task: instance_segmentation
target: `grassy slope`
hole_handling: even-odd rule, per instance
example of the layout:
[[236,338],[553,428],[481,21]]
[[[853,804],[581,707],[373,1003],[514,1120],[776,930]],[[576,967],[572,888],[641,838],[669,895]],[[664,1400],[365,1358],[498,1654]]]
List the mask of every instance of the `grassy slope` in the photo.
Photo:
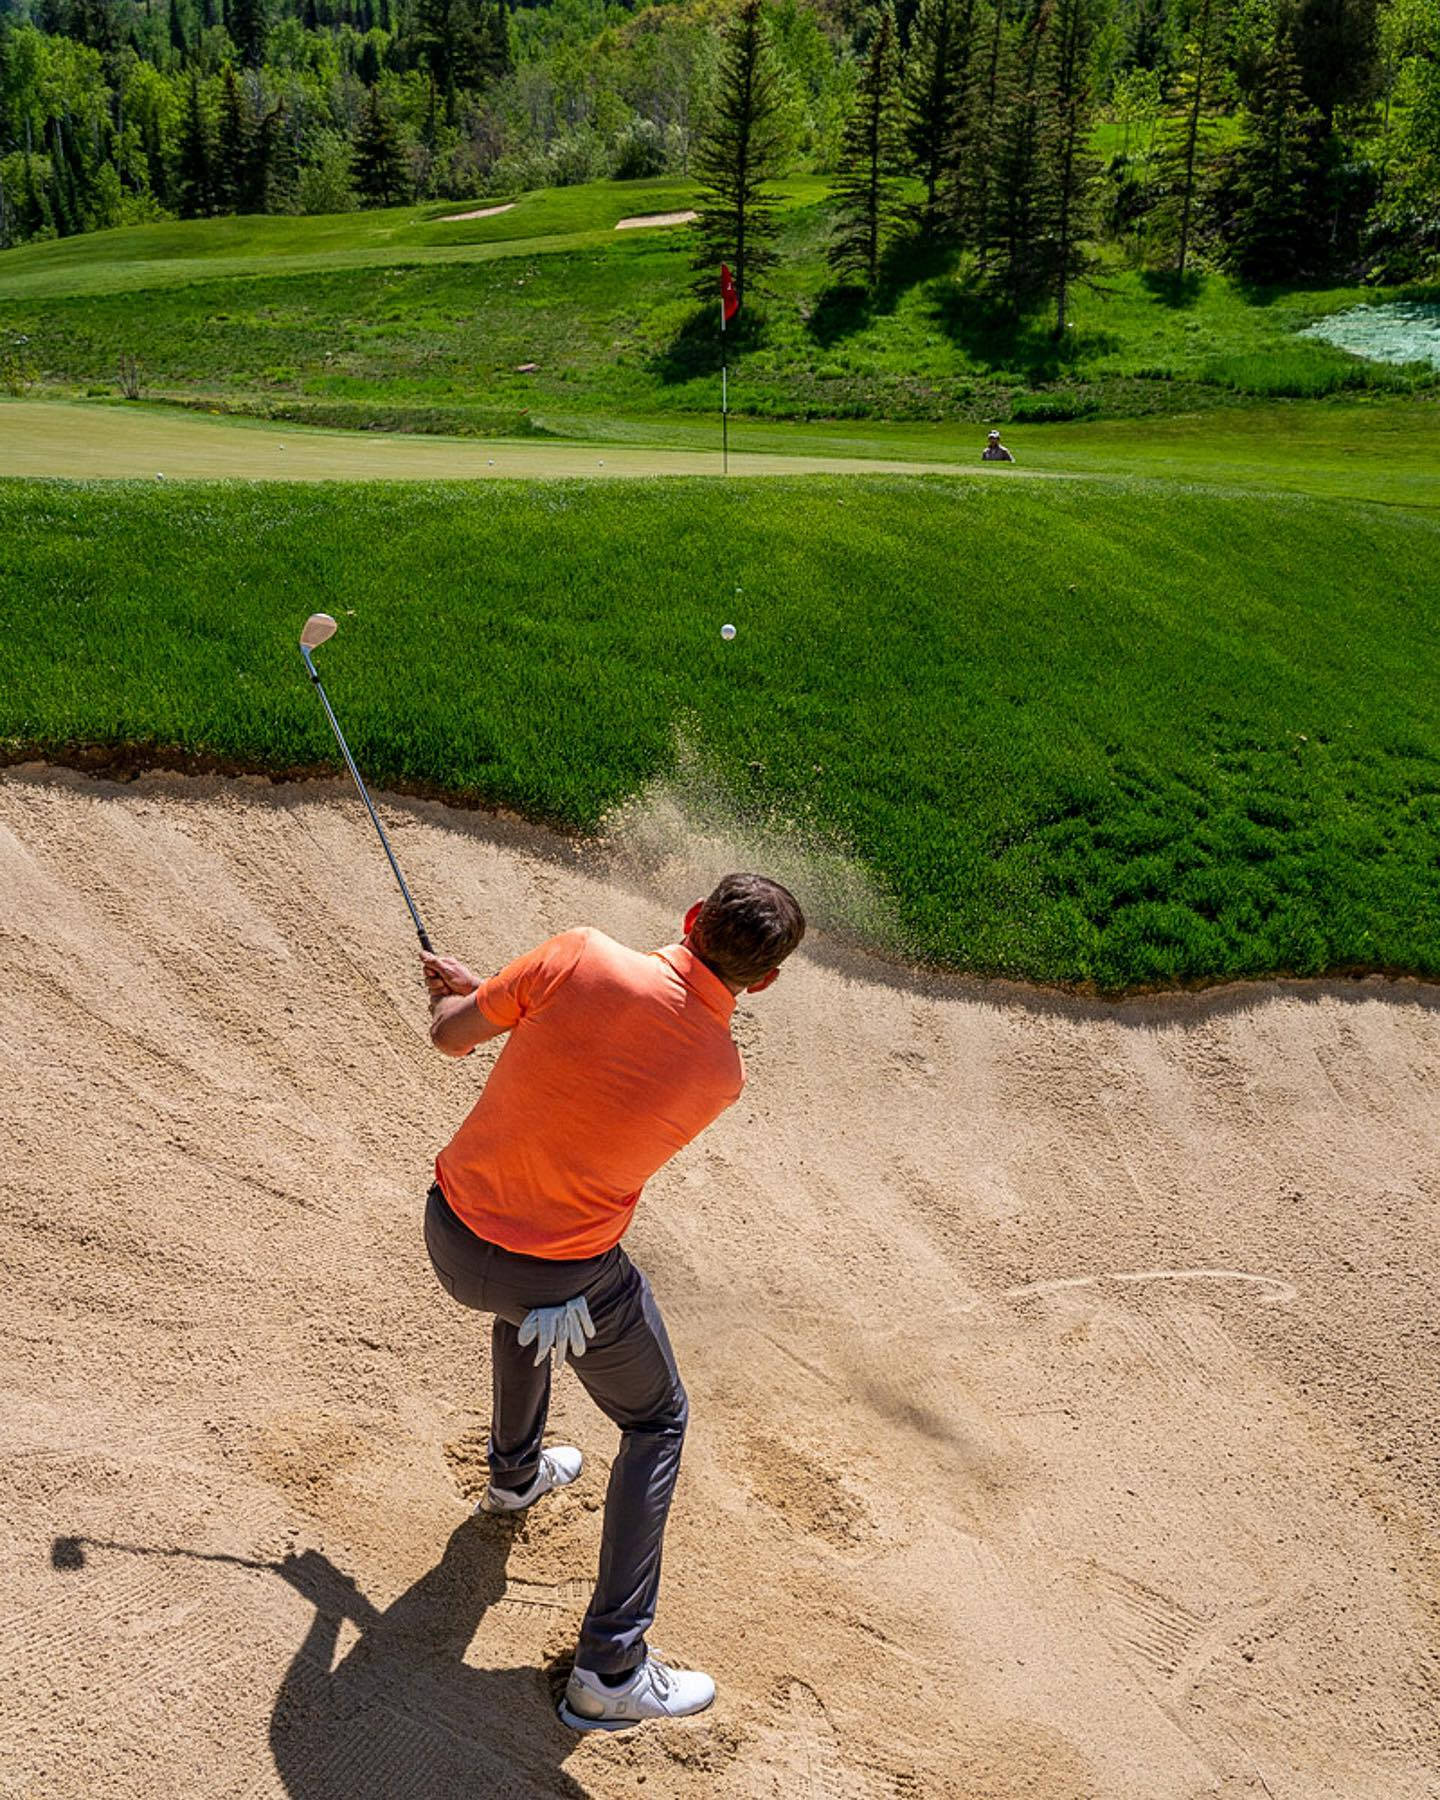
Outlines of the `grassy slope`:
[[[25,246],[0,255],[0,296],[7,298],[110,294],[234,275],[311,273],[404,260],[443,262],[455,256],[479,257],[531,239],[562,241],[612,231],[621,217],[687,208],[694,196],[693,183],[670,179],[624,183],[604,182],[515,196],[512,211],[485,219],[447,222],[450,215],[506,203],[503,199],[361,211],[318,217],[243,216],[125,228]],[[813,184],[803,181],[794,186],[799,195],[813,199]]]
[[[1366,963],[1440,973],[1440,526],[1402,511],[1146,487],[871,478],[747,485],[260,489],[0,486],[0,735],[53,747],[80,740],[179,746],[284,766],[334,758],[293,649],[297,623],[317,605],[341,615],[346,634],[329,653],[332,691],[362,764],[378,781],[431,782],[585,829],[667,763],[681,729],[741,814],[848,840],[898,897],[904,948],[973,969],[1107,985]],[[730,647],[717,636],[726,615],[741,627]]]
[[[713,410],[717,372],[713,316],[696,312],[685,230],[614,233],[618,216],[683,205],[691,190],[673,183],[613,184],[522,197],[513,214],[459,225],[436,222],[433,207],[315,220],[254,219],[150,227],[23,249],[0,257],[0,345],[18,333],[45,382],[63,389],[112,388],[121,353],[140,354],[152,392],[278,407],[322,423],[509,430],[520,408],[601,416],[686,415]],[[829,219],[815,181],[786,183],[785,254],[760,340],[734,344],[734,405],[744,413],[780,418],[1039,419],[1095,411],[1127,417],[1234,403],[1239,396],[1403,389],[1434,378],[1364,363],[1327,345],[1293,338],[1297,327],[1366,296],[1350,289],[1247,297],[1216,276],[1177,296],[1163,282],[1120,270],[1076,302],[1076,327],[1057,348],[1044,323],[999,327],[940,264],[903,266],[873,304],[861,306],[829,290],[822,256]]]

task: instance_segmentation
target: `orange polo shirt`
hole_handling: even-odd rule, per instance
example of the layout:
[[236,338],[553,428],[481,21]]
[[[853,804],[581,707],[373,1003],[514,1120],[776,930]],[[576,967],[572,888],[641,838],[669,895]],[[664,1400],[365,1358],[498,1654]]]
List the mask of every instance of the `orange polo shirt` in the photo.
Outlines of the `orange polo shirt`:
[[515,1252],[550,1259],[586,1259],[610,1249],[626,1231],[645,1181],[740,1096],[744,1065],[729,1030],[736,999],[719,979],[681,944],[643,955],[590,928],[577,928],[550,939],[480,986],[474,999],[487,1019],[510,1034],[477,1103],[437,1160],[437,1179],[453,1212],[480,1237]]

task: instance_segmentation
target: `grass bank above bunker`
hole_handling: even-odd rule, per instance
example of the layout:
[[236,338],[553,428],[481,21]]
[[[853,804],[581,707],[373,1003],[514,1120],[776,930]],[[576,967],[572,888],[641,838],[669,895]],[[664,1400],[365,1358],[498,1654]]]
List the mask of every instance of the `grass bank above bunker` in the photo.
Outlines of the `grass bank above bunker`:
[[335,760],[294,646],[301,621],[321,607],[342,621],[326,679],[366,776],[504,805],[581,832],[668,769],[682,740],[732,818],[850,848],[894,897],[898,940],[886,947],[972,971],[1105,988],[1358,966],[1440,973],[1440,526],[1396,510],[1086,482],[1024,486],[878,476],[726,488],[717,483],[257,488],[0,484],[0,738],[55,753],[82,742],[184,751],[280,770]]

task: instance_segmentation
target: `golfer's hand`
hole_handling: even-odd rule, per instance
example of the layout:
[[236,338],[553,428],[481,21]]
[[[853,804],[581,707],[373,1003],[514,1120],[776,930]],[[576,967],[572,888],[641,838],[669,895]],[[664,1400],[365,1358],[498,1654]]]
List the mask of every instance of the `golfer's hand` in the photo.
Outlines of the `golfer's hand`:
[[532,1309],[518,1330],[518,1342],[523,1346],[536,1342],[534,1363],[537,1367],[553,1352],[557,1374],[564,1366],[567,1353],[576,1357],[583,1355],[587,1347],[587,1339],[593,1337],[595,1330],[585,1297],[579,1296],[559,1306]]
[[422,952],[422,962],[427,990],[432,1000],[449,995],[469,996],[481,986],[480,979],[464,965],[455,959]]

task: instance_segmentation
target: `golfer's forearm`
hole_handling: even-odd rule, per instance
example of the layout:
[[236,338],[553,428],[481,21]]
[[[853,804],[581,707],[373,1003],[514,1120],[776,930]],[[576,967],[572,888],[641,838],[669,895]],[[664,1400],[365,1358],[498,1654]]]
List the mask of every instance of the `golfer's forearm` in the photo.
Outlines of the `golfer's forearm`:
[[473,995],[452,995],[437,1000],[431,1007],[430,1038],[435,1047],[448,1056],[463,1057],[479,1044],[499,1035],[499,1031],[478,1008]]

